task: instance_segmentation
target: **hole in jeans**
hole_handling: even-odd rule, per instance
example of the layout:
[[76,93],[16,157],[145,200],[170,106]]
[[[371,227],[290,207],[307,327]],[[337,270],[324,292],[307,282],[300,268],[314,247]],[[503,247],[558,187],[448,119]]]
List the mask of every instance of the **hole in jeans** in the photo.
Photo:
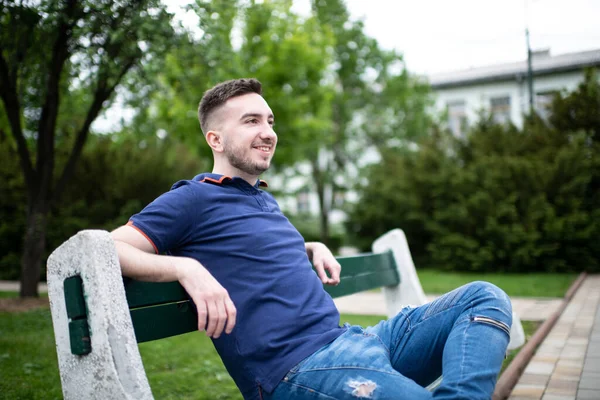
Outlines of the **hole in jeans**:
[[358,398],[371,398],[374,391],[377,387],[376,383],[370,380],[360,380],[348,380],[347,385],[352,389],[352,395]]

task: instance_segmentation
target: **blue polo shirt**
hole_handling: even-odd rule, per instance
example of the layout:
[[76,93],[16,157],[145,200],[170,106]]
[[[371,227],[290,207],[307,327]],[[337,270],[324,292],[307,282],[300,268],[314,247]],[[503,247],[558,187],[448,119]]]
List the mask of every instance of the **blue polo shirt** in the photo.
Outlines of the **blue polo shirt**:
[[129,224],[141,231],[152,242],[156,252],[195,258],[211,273],[228,292],[237,309],[237,323],[231,334],[224,334],[213,342],[224,364],[245,398],[255,394],[259,386],[269,394],[290,369],[302,360],[343,333],[345,329],[339,326],[339,314],[331,298],[324,290],[307,257],[304,239],[283,214],[272,195],[259,188],[265,183],[259,181],[253,186],[241,178],[206,173],[197,176],[192,180],[179,181],[166,193],[159,197],[131,219]]

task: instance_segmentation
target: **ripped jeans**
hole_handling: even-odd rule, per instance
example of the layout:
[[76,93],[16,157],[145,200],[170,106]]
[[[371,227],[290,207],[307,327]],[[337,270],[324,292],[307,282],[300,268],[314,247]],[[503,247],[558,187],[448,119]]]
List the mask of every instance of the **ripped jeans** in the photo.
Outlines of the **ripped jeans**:
[[[296,399],[407,399],[411,400],[430,399],[490,399],[492,395],[509,340],[512,312],[510,300],[502,290],[487,282],[473,282],[448,293],[432,302],[416,308],[405,308],[393,318],[364,329],[358,326],[349,326],[347,331],[335,340],[302,361],[292,369],[271,393],[262,393],[263,400]],[[443,374],[442,384],[432,393],[423,388]]]

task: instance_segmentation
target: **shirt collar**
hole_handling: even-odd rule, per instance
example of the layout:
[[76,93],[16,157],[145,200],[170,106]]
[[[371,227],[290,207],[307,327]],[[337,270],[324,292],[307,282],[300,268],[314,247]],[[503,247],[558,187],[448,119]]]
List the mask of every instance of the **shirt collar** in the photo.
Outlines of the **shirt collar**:
[[[195,181],[204,182],[208,182],[221,185],[225,182],[231,181],[235,178],[241,179],[243,178],[235,177],[233,178],[229,176],[220,174],[210,173],[205,173],[197,175],[194,179]],[[262,187],[268,187],[268,182],[258,179],[254,185],[255,188]]]

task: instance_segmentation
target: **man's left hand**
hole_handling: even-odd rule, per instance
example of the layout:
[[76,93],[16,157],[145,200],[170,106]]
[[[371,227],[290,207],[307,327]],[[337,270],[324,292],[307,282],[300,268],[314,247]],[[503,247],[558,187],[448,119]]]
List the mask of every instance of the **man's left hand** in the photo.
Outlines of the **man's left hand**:
[[[327,247],[323,243],[317,242],[310,242],[306,244],[307,253],[313,264],[321,281],[325,284],[330,285],[338,285],[340,281],[341,266]],[[329,277],[327,274],[328,271]]]

